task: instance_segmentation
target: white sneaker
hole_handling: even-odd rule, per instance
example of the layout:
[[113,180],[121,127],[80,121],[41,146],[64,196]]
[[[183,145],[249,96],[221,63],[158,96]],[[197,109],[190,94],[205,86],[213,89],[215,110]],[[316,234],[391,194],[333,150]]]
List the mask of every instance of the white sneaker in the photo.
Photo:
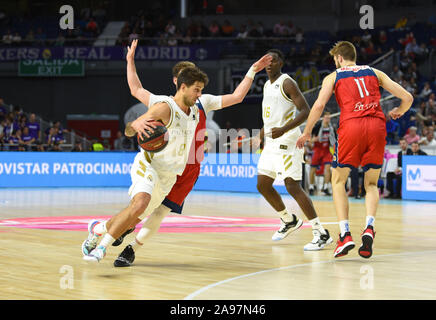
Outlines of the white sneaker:
[[82,244],[82,254],[85,256],[89,255],[93,249],[94,250],[96,248],[98,241],[102,235],[93,232],[94,228],[96,224],[100,223],[100,221],[96,220],[91,220],[88,224],[88,231],[89,233],[87,238]]
[[313,229],[312,232],[314,237],[312,241],[304,246],[304,251],[315,251],[323,249],[325,246],[333,242],[333,239],[331,238],[327,229],[325,229],[326,233],[325,234],[321,234],[319,230]]
[[88,262],[92,262],[95,263],[99,262],[105,257],[106,253],[106,248],[102,246],[98,246],[96,249],[92,250],[90,254],[83,257],[84,260]]
[[295,219],[293,222],[285,223],[281,218],[282,224],[279,230],[272,236],[272,240],[274,241],[278,241],[282,240],[288,236],[291,233],[295,231],[300,228],[303,224],[303,220],[298,218],[294,215]]

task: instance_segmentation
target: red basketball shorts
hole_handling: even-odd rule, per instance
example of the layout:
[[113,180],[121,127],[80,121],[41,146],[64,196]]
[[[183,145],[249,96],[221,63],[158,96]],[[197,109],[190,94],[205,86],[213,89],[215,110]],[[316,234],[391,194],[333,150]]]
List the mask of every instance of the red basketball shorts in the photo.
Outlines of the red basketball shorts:
[[176,182],[173,186],[171,190],[162,203],[169,208],[171,208],[173,212],[181,214],[183,206],[184,201],[193,188],[200,174],[200,164],[187,164],[184,171],[181,176],[178,176]]
[[329,164],[331,163],[333,158],[331,153],[330,152],[329,147],[325,147],[327,148],[314,148],[312,157],[311,166],[320,166],[325,164]]
[[374,117],[368,116],[366,117],[349,119],[341,124],[338,130],[338,138],[335,149],[332,165],[333,168],[340,167],[358,168],[360,165],[365,171],[371,168],[378,169],[382,167],[386,142],[386,124],[384,120]]

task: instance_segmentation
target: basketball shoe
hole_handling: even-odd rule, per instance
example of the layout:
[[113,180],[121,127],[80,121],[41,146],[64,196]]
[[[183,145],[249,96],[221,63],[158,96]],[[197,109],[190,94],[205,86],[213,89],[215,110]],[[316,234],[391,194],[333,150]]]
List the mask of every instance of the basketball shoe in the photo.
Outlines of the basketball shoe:
[[331,238],[327,229],[325,229],[326,233],[324,234],[320,234],[322,233],[318,230],[314,229],[312,230],[313,236],[314,236],[312,241],[304,246],[304,251],[315,251],[323,249],[325,246],[333,242],[333,239]]
[[128,230],[124,233],[112,243],[112,246],[119,246],[123,241],[126,236],[131,233],[136,229],[134,228]]
[[298,218],[294,215],[294,220],[291,222],[286,223],[286,222],[281,219],[281,226],[279,230],[272,236],[272,240],[274,241],[278,241],[282,240],[288,236],[291,233],[295,231],[300,228],[303,224],[303,220]]
[[84,256],[88,255],[92,252],[91,251],[95,249],[98,241],[102,235],[94,232],[94,229],[97,224],[100,223],[98,220],[91,220],[88,224],[88,231],[89,233],[87,238],[82,244],[82,252]]
[[339,234],[339,239],[337,242],[337,246],[334,252],[334,256],[335,258],[347,255],[349,250],[353,249],[355,247],[355,243],[354,243],[350,232],[346,232],[342,238]]
[[375,232],[373,226],[369,225],[365,229],[362,234],[362,244],[358,251],[359,255],[364,258],[370,258],[372,255],[372,247],[375,236]]
[[117,267],[127,267],[131,265],[135,259],[135,254],[133,249],[131,245],[128,245],[121,253],[114,262],[114,266]]
[[106,248],[102,246],[98,246],[96,249],[92,250],[90,254],[83,257],[84,260],[88,262],[92,262],[94,263],[99,262],[105,257],[106,253]]

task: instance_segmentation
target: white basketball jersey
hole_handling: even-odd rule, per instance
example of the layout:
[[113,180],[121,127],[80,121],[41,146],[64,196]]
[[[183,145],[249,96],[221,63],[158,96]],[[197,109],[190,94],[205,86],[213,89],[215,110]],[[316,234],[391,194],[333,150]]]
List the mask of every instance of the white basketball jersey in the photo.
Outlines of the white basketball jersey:
[[190,108],[190,112],[188,116],[177,104],[172,98],[168,97],[162,102],[166,102],[169,106],[171,111],[170,122],[166,125],[169,135],[169,140],[167,146],[161,151],[154,153],[143,151],[145,160],[150,163],[157,172],[171,172],[181,176],[185,168],[188,158],[189,151],[195,134],[195,130],[199,120],[199,108],[195,105]]
[[[295,118],[297,111],[297,109],[293,101],[284,93],[283,86],[285,79],[292,78],[287,74],[283,74],[272,83],[268,80],[264,85],[262,106],[262,114],[265,134],[270,132],[272,128],[284,126],[288,121]],[[264,151],[282,153],[292,153],[295,148],[297,140],[301,134],[299,127],[297,127],[287,132],[279,138],[274,139],[265,136],[265,144]]]

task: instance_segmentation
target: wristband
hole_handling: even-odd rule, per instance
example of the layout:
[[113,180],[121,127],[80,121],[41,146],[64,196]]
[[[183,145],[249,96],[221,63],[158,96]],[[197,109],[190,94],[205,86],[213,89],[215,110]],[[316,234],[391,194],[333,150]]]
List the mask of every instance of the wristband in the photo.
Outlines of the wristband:
[[254,68],[255,67],[251,66],[246,75],[246,77],[250,78],[250,79],[254,80],[254,79],[256,72],[255,73]]

